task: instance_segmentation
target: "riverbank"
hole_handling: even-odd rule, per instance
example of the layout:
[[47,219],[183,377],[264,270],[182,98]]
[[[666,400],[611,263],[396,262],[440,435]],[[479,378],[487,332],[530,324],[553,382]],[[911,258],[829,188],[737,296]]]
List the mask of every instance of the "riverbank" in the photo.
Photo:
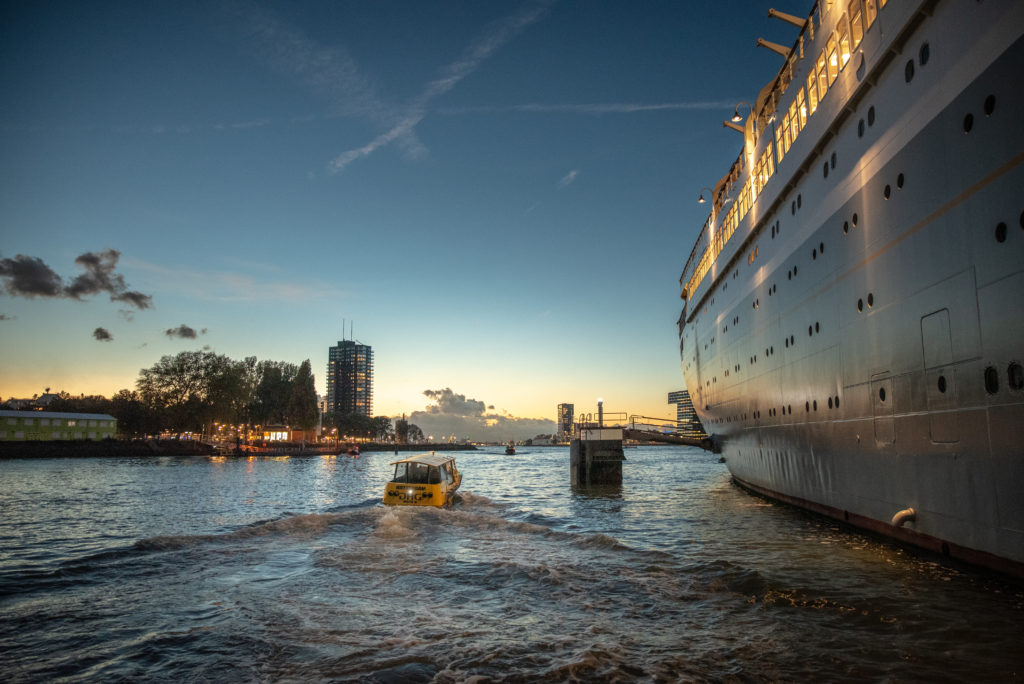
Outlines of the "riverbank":
[[[166,456],[262,456],[334,454],[345,451],[345,445],[327,445],[288,443],[265,447],[255,447],[243,446],[240,452],[230,449],[218,448],[210,444],[194,440],[122,440],[108,439],[99,441],[89,440],[72,440],[0,442],[0,459],[35,458],[129,457]],[[360,452],[408,452],[474,450],[472,445],[438,444],[413,444],[359,443]]]

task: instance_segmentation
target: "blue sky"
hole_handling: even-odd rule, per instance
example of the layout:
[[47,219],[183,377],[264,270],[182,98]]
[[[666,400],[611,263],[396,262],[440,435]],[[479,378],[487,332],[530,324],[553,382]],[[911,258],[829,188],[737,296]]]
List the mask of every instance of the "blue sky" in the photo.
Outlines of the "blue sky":
[[[375,414],[420,412],[445,387],[496,418],[551,419],[563,400],[589,411],[602,396],[607,410],[670,417],[666,393],[682,387],[675,324],[679,311],[678,277],[707,211],[694,201],[703,186],[713,186],[740,151],[740,136],[720,125],[740,100],[750,101],[779,68],[782,58],[753,45],[758,36],[789,45],[796,29],[766,16],[768,6],[749,2],[275,2],[5,2],[0,5],[0,258],[4,290],[0,297],[0,398],[52,391],[109,394],[132,387],[140,369],[181,350],[205,348],[233,357],[312,362],[321,393],[328,347],[342,338],[342,320],[354,322],[354,336],[375,351]],[[60,286],[48,293],[21,290],[10,274],[25,264],[48,268]],[[82,275],[85,286],[69,297],[67,288]],[[810,5],[778,8],[802,16]]]

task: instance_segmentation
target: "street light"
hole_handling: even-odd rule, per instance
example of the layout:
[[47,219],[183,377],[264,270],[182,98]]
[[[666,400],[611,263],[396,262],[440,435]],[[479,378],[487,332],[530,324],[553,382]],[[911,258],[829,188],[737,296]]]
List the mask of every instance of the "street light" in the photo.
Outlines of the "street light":
[[705,185],[701,190],[699,197],[697,201],[700,204],[706,203],[707,200],[703,197],[703,190],[707,190],[709,194],[713,194],[713,190]]

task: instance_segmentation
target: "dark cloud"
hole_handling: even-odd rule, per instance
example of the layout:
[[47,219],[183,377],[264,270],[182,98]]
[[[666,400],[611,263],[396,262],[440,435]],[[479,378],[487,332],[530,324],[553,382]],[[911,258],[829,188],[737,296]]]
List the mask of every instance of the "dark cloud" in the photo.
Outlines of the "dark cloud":
[[75,262],[86,271],[76,277],[65,289],[65,295],[79,300],[84,295],[89,295],[105,292],[109,293],[111,301],[123,302],[141,309],[151,308],[152,304],[152,297],[135,291],[128,291],[123,275],[114,272],[120,256],[120,251],[112,249],[107,249],[100,253],[85,253],[76,258]]
[[61,278],[47,265],[41,259],[18,254],[14,259],[0,259],[0,276],[4,281],[4,289],[12,296],[19,296],[31,298],[36,296],[49,297],[57,297],[62,295],[62,285]]
[[113,337],[110,332],[105,329],[106,328],[98,327],[93,331],[93,336],[96,340],[108,342],[113,340]]
[[194,339],[198,336],[196,330],[185,324],[181,324],[179,327],[167,329],[164,333],[169,337],[175,337],[185,339]]
[[4,281],[4,288],[10,296],[69,298],[80,300],[85,296],[106,292],[110,295],[111,301],[122,302],[140,309],[146,309],[152,307],[152,296],[128,290],[123,275],[114,272],[121,253],[112,248],[99,253],[84,253],[74,260],[84,271],[64,287],[61,277],[39,258],[19,255],[12,259],[0,259],[0,276]]

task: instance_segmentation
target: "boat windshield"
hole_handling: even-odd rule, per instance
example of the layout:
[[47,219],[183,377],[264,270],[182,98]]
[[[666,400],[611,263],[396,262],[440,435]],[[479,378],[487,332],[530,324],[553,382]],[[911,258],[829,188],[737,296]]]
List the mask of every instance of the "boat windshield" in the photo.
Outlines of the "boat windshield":
[[399,483],[422,484],[437,484],[441,482],[441,476],[438,468],[434,466],[430,466],[426,464],[411,462],[401,462],[395,464],[395,470],[392,482]]

